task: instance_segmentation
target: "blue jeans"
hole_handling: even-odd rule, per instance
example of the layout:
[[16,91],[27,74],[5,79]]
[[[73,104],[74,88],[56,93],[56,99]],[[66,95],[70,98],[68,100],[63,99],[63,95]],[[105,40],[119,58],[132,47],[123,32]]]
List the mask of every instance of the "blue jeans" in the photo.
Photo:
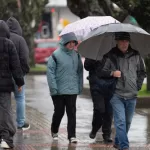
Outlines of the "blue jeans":
[[115,144],[120,146],[121,150],[127,148],[129,148],[129,145],[128,136],[127,136],[131,123],[134,113],[136,104],[136,98],[130,99],[126,99],[122,98],[115,94],[114,95],[110,101],[111,104],[113,109],[114,121],[115,126],[116,130]]
[[15,80],[14,83],[15,89],[14,94],[16,102],[16,115],[17,119],[16,117],[17,125],[18,127],[22,127],[24,125],[25,121],[25,85],[22,86],[22,91],[19,92],[18,90],[18,86],[15,84]]

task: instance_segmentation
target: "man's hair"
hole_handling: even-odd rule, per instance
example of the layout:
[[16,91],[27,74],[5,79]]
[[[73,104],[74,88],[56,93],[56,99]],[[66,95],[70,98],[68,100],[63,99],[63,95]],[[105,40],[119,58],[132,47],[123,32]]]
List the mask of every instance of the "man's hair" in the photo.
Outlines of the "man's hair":
[[130,41],[130,34],[127,32],[116,32],[115,35],[115,40],[126,40]]

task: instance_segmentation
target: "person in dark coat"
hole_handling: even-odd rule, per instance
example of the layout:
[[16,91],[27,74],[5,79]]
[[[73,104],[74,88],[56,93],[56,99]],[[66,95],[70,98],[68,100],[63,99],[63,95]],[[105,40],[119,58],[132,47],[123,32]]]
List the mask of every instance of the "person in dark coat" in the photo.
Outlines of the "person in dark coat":
[[92,126],[92,130],[90,133],[90,138],[94,139],[96,136],[96,134],[101,127],[102,127],[103,136],[104,142],[112,142],[112,139],[110,138],[111,134],[112,116],[112,110],[109,102],[109,98],[104,96],[101,92],[101,87],[100,89],[98,82],[99,84],[99,79],[97,76],[97,75],[96,71],[98,67],[102,67],[102,62],[86,58],[84,63],[84,67],[88,72],[89,70],[89,75],[88,80],[89,78],[90,89],[91,95],[93,102],[93,117]]
[[13,137],[16,131],[16,129],[13,120],[11,105],[11,93],[14,89],[13,78],[18,88],[18,91],[21,91],[21,87],[25,84],[24,83],[23,75],[18,56],[16,49],[12,41],[8,39],[10,35],[9,29],[7,25],[4,21],[0,20],[0,139],[1,143],[0,144],[1,148],[12,148],[13,146]]
[[[10,39],[15,45],[19,58],[22,71],[23,71],[24,79],[25,81],[25,77],[27,73],[28,73],[30,68],[29,67],[29,50],[27,44],[25,40],[22,36],[22,31],[21,27],[19,23],[14,17],[10,17],[7,21],[7,25],[9,26],[10,34]],[[25,117],[25,86],[22,87],[22,91],[20,92],[18,92],[17,86],[14,82],[15,87],[14,96],[15,96],[16,104],[16,112],[17,120],[16,118],[17,124],[18,129],[27,130],[30,128],[30,124],[26,122]]]

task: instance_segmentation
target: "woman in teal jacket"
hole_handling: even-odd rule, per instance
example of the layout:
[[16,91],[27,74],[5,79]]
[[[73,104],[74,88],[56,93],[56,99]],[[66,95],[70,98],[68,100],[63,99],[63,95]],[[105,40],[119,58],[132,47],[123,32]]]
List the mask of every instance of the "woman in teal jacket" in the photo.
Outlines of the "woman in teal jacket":
[[50,91],[54,106],[54,112],[52,120],[51,131],[53,139],[58,139],[58,132],[61,120],[64,114],[66,107],[66,111],[68,119],[68,124],[67,128],[68,132],[68,138],[71,143],[75,143],[77,142],[76,137],[76,102],[77,95],[81,93],[83,85],[83,67],[80,55],[74,50],[75,47],[78,43],[76,37],[73,32],[62,36],[60,41],[60,45],[59,47],[50,57],[48,61],[47,70],[47,78]]

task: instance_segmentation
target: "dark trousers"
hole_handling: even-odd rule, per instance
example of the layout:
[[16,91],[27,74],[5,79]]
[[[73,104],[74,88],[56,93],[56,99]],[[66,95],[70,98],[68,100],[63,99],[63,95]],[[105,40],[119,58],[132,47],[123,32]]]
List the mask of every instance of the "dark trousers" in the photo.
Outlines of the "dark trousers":
[[4,139],[10,147],[13,147],[13,137],[16,131],[16,129],[13,118],[11,104],[11,93],[7,92],[0,92],[0,139]]
[[97,133],[97,132],[102,126],[103,138],[108,137],[111,135],[111,128],[113,115],[112,114],[112,108],[110,103],[108,99],[106,99],[97,91],[91,91],[91,94],[93,102],[93,114],[92,127],[92,131],[93,133]]
[[58,133],[59,127],[62,119],[64,115],[65,109],[66,107],[66,111],[68,119],[67,129],[68,133],[68,139],[70,139],[72,137],[76,137],[76,101],[77,95],[55,95],[57,96],[52,96],[52,98],[54,106],[54,113],[53,115],[51,129],[52,133]]

